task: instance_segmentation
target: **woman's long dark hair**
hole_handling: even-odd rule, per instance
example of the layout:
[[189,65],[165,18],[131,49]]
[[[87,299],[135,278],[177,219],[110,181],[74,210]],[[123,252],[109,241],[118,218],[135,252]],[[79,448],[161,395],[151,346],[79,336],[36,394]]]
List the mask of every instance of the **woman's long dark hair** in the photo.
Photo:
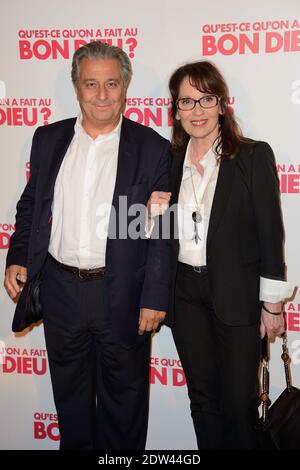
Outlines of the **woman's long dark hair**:
[[220,139],[215,150],[218,156],[222,159],[230,159],[234,158],[243,142],[248,142],[251,140],[243,137],[241,130],[235,119],[233,112],[228,106],[229,97],[229,93],[227,85],[223,77],[217,68],[211,63],[207,61],[202,61],[187,64],[177,69],[170,78],[169,87],[172,98],[172,106],[173,130],[171,144],[173,152],[182,154],[185,150],[190,137],[183,128],[180,121],[176,119],[177,108],[176,104],[179,94],[179,89],[181,84],[185,77],[189,77],[191,85],[203,93],[214,94],[220,98],[220,103],[222,114],[219,115],[220,133]]

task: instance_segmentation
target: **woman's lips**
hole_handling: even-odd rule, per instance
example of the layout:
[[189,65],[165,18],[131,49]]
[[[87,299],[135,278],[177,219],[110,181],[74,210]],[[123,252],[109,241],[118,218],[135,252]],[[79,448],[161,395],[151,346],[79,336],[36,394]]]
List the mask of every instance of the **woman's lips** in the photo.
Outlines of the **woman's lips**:
[[207,120],[208,119],[205,119],[201,120],[192,120],[191,123],[193,126],[200,127],[206,124]]

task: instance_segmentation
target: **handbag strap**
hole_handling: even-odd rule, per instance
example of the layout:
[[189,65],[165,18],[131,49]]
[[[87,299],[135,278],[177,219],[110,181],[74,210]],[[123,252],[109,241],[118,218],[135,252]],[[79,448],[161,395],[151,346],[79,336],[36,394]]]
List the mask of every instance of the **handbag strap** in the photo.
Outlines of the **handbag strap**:
[[[260,401],[262,404],[262,417],[263,425],[266,425],[268,421],[268,415],[269,407],[271,403],[269,396],[269,342],[266,334],[262,341],[262,390],[260,396]],[[290,391],[292,386],[291,383],[291,375],[289,366],[290,358],[288,353],[287,340],[287,336],[285,331],[281,337],[283,341],[282,346],[282,351],[281,358],[284,364],[285,378],[288,391]]]
[[288,391],[290,391],[292,387],[291,374],[289,365],[290,363],[290,357],[288,353],[287,338],[286,331],[282,336],[283,341],[281,359],[283,360],[285,373],[286,383]]
[[261,353],[262,363],[262,388],[260,396],[260,402],[262,405],[262,417],[263,425],[267,425],[268,411],[269,407],[271,403],[269,396],[269,342],[266,334],[261,343],[262,349]]

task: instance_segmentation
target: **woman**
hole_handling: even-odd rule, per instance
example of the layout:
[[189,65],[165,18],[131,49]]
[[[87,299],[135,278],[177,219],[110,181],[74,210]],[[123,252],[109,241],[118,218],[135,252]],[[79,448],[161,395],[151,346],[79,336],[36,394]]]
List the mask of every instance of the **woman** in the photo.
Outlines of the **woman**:
[[175,207],[174,268],[174,294],[170,311],[165,322],[171,327],[178,352],[186,376],[192,416],[199,449],[255,449],[253,426],[256,415],[255,407],[258,391],[258,373],[261,337],[267,334],[271,339],[285,331],[282,311],[282,300],[290,295],[290,286],[284,281],[285,267],[283,256],[283,229],[278,181],[273,152],[268,144],[243,137],[228,103],[229,98],[228,87],[218,69],[211,62],[204,61],[184,65],[174,72],[168,85],[173,99],[172,114],[174,123],[172,136],[171,209]]

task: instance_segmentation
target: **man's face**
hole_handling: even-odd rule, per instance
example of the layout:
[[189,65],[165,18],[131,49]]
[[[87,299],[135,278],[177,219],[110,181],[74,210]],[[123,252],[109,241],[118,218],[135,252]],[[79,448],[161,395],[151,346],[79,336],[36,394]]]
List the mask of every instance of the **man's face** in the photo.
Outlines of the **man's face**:
[[80,62],[80,76],[75,88],[83,116],[82,126],[94,138],[99,133],[109,133],[115,128],[118,122],[125,105],[126,91],[127,89],[121,78],[119,62],[115,59],[85,59]]

